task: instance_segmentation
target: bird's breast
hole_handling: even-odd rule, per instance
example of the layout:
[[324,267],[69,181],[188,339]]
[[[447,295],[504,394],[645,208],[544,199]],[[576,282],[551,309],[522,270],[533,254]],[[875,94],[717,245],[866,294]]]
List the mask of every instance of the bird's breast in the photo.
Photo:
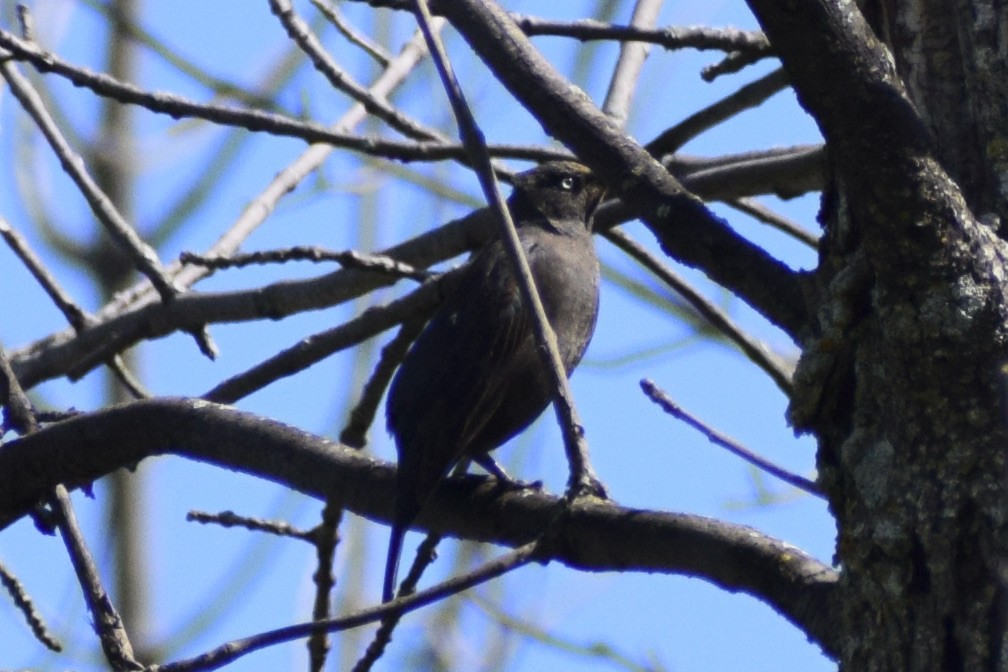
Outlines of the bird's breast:
[[548,319],[557,337],[560,353],[566,367],[570,371],[580,360],[592,335],[597,317],[599,298],[599,264],[590,234],[585,232],[583,236],[555,235],[556,239],[547,244],[535,244],[527,247],[531,270]]

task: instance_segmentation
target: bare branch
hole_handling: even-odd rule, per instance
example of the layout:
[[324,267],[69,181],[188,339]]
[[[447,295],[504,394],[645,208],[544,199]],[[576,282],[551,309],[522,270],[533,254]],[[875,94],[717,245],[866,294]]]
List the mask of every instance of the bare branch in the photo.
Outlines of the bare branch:
[[805,244],[813,250],[818,248],[818,237],[792,221],[780,215],[753,199],[747,198],[740,198],[726,202],[730,206],[741,211]]
[[209,652],[191,659],[163,665],[154,665],[147,669],[151,672],[192,672],[218,669],[239,658],[266,647],[305,637],[319,630],[332,632],[350,629],[378,620],[391,613],[405,613],[438,601],[514,570],[536,559],[540,551],[538,542],[531,542],[487,563],[469,574],[450,579],[427,590],[343,617],[311,622],[282,628],[226,643]]
[[[509,16],[528,36],[566,36],[582,41],[603,40],[652,43],[669,50],[688,48],[734,52],[749,52],[760,55],[767,55],[771,53],[770,43],[760,31],[744,31],[732,28],[692,27],[643,28],[606,23],[591,19],[583,19],[572,21],[557,21],[514,13]],[[353,0],[378,7],[412,11],[411,0]],[[435,2],[432,7],[433,13],[444,15],[444,2]]]
[[499,79],[551,134],[569,147],[612,187],[657,235],[664,251],[684,263],[697,267],[744,300],[795,339],[805,331],[809,317],[799,278],[791,269],[739,235],[707,209],[700,200],[688,192],[634,140],[628,137],[533,48],[526,37],[496,2],[480,0],[460,0],[441,4],[440,8]]
[[732,74],[740,71],[746,67],[772,55],[772,52],[744,51],[735,51],[726,55],[720,62],[710,66],[705,67],[701,72],[701,78],[705,81],[710,82],[720,76],[727,74]]
[[432,276],[431,271],[421,270],[385,255],[361,253],[355,250],[334,251],[315,246],[297,246],[281,250],[256,251],[242,254],[235,254],[228,257],[200,255],[184,251],[179,257],[182,264],[199,265],[212,269],[239,268],[254,264],[285,263],[291,261],[336,261],[344,267],[385,273],[395,278],[408,278],[422,281]]
[[[130,640],[120,617],[103,586],[95,561],[88,548],[76,519],[67,488],[58,480],[33,500],[33,504],[44,499],[48,501],[80,584],[86,604],[94,622],[106,658],[116,672],[143,669],[136,660]],[[17,421],[13,424],[28,437],[38,432],[38,426],[28,399],[18,381],[1,346],[0,349],[0,406],[6,407]]]
[[31,248],[26,240],[4,219],[0,216],[0,234],[14,253],[24,264],[46,293],[72,326],[78,330],[84,327],[92,318],[80,307],[60,285],[58,281],[46,267],[44,263]]
[[353,28],[343,17],[337,8],[326,0],[312,0],[312,3],[341,34],[349,41],[359,47],[376,61],[383,68],[388,66],[392,57],[382,46],[374,42]]
[[[404,614],[400,612],[393,612],[382,618],[380,625],[372,640],[361,657],[352,668],[350,672],[368,672],[383,654],[392,637],[393,632]],[[407,575],[401,583],[397,596],[400,597],[413,595],[423,573],[436,557],[436,548],[442,539],[441,535],[434,533],[429,533],[418,546],[414,560]]]
[[427,322],[427,314],[420,317],[405,321],[393,340],[383,347],[373,373],[369,378],[349,416],[348,420],[340,434],[340,441],[346,445],[362,449],[366,443],[366,434],[374,420],[380,403],[395,371],[408,350]]
[[761,342],[747,333],[719,307],[705,298],[676,273],[659,259],[655,258],[648,250],[619,230],[613,229],[604,233],[605,237],[665,283],[695,309],[700,316],[743,352],[749,359],[766,372],[782,391],[790,398],[793,391],[791,377],[793,373],[792,368],[784,363]]
[[[354,134],[343,130],[358,122],[366,109],[361,105],[359,114],[354,112],[333,127],[263,111],[226,105],[200,103],[178,95],[147,91],[136,86],[67,62],[33,43],[25,42],[0,28],[0,46],[10,50],[12,58],[26,61],[41,72],[55,73],[102,96],[176,118],[199,118],[218,124],[264,132],[279,136],[296,138],[309,143],[322,143],[364,153],[403,161],[426,160],[459,160],[466,156],[463,145],[441,139],[421,141],[404,141]],[[494,145],[491,149],[493,155],[532,160],[570,157],[568,153],[545,147],[525,145]],[[391,87],[377,83],[372,88],[372,98],[378,99],[378,93]],[[390,66],[393,73],[401,73],[402,56]]]
[[144,667],[137,662],[124,625],[101,581],[97,566],[84,538],[76,519],[67,489],[62,485],[55,485],[55,493],[50,499],[63,540],[83,590],[86,603],[96,626],[105,656],[114,670],[140,670]]
[[[626,125],[642,67],[650,51],[650,47],[647,43],[625,42],[620,45],[620,53],[601,109],[622,127]],[[638,30],[646,30],[654,27],[663,4],[663,0],[637,0],[631,20],[631,27]]]
[[[316,550],[317,568],[313,578],[316,585],[315,598],[313,605],[312,616],[313,621],[325,620],[331,616],[331,595],[336,582],[333,573],[333,565],[336,547],[340,540],[338,530],[343,517],[343,509],[330,501],[323,506],[321,523],[312,531],[312,540]],[[328,632],[315,630],[309,638],[308,647],[312,672],[321,672],[330,648]]]
[[730,118],[747,109],[756,107],[773,95],[787,87],[788,83],[787,77],[782,69],[778,69],[744,87],[715,103],[691,115],[681,122],[664,132],[645,146],[650,153],[658,157],[674,153],[690,140]]
[[217,513],[210,513],[199,511],[189,511],[186,516],[186,521],[204,524],[214,524],[225,528],[238,527],[251,531],[262,532],[282,537],[287,537],[307,541],[312,541],[312,532],[299,529],[286,522],[239,515],[231,511],[224,511]]
[[590,19],[584,19],[568,22],[554,21],[536,17],[511,14],[512,18],[527,36],[551,35],[571,37],[582,41],[597,40],[614,40],[622,42],[642,42],[655,44],[669,50],[689,48],[705,50],[741,51],[761,56],[769,55],[771,51],[770,45],[763,34],[757,31],[746,31],[730,28],[690,27],[643,28],[635,25],[627,26],[609,24]]
[[171,301],[178,291],[166,274],[153,248],[144,242],[129,223],[121,216],[115,206],[87,171],[83,159],[71,147],[46,109],[43,101],[27,78],[20,74],[12,61],[0,61],[0,71],[23,108],[29,113],[50,144],[61,165],[77,186],[112,239],[129,257],[137,269],[151,281],[164,301]]
[[4,564],[0,562],[0,581],[7,591],[15,605],[22,614],[36,638],[48,649],[55,652],[61,652],[63,649],[62,645],[49,630],[23,585],[17,578]]
[[692,191],[709,199],[729,201],[735,198],[760,194],[772,194],[786,199],[809,192],[822,190],[824,181],[825,159],[824,145],[819,144],[758,151],[720,157],[710,160],[695,161],[688,157],[676,154],[665,161],[671,172],[678,175],[682,174],[684,183]]
[[[158,399],[134,402],[47,426],[34,434],[8,443],[0,454],[0,529],[22,516],[59,481],[77,488],[123,465],[134,464],[149,456],[171,453],[257,475],[324,500],[332,496],[334,503],[376,521],[391,521],[395,467],[297,429],[202,400]],[[837,572],[791,546],[763,535],[752,529],[697,516],[627,509],[599,500],[581,500],[571,505],[569,517],[561,522],[548,558],[589,571],[613,570],[676,573],[703,578],[732,591],[744,591],[768,603],[830,652],[839,650],[833,598]],[[449,478],[437,491],[417,522],[421,528],[460,537],[515,546],[535,540],[555,516],[558,498],[527,490],[502,492],[481,477]]]
[[397,130],[411,137],[440,141],[444,139],[443,135],[435,130],[426,127],[397,110],[388,102],[354,81],[350,75],[338,65],[332,57],[327,53],[306,22],[296,13],[290,0],[270,0],[270,8],[280,21],[288,34],[309,58],[317,70],[324,75],[333,87],[350,95],[371,114],[381,119]]
[[640,383],[643,392],[667,413],[689,425],[706,436],[708,440],[766,472],[793,486],[820,498],[826,498],[821,490],[813,481],[788,471],[764,458],[710,427],[687,412],[677,404],[651,380],[643,379]]
[[252,393],[281,378],[295,374],[335,352],[355,345],[403,321],[420,319],[425,321],[433,309],[441,302],[445,284],[453,282],[456,278],[442,276],[427,283],[408,295],[385,306],[377,306],[370,308],[353,320],[337,327],[301,339],[294,345],[255,366],[220,383],[202,397],[220,403],[233,403],[239,399]]

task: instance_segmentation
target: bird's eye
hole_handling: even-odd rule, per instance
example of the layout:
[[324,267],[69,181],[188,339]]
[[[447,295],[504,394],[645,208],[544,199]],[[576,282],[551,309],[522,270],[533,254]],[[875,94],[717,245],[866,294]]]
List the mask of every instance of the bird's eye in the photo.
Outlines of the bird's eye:
[[566,191],[572,191],[576,187],[577,181],[575,177],[571,176],[566,176],[561,179],[560,184],[561,188]]

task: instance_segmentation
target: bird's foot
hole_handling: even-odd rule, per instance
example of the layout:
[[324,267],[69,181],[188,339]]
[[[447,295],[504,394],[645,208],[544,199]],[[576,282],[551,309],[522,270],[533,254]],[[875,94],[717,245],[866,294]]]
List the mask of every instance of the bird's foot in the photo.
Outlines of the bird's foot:
[[576,499],[582,497],[593,497],[605,500],[609,499],[607,491],[603,483],[592,473],[585,473],[576,481],[569,483],[565,497],[570,500]]
[[538,491],[543,491],[543,482],[539,480],[528,482],[513,478],[489,455],[485,454],[473,459],[473,460],[489,473],[489,478],[493,478],[497,483],[496,487],[507,490],[521,490],[530,489]]
[[541,480],[527,481],[516,479],[506,475],[502,477],[499,475],[486,475],[486,481],[491,483],[494,489],[503,491],[532,490],[538,492],[543,491],[544,485]]

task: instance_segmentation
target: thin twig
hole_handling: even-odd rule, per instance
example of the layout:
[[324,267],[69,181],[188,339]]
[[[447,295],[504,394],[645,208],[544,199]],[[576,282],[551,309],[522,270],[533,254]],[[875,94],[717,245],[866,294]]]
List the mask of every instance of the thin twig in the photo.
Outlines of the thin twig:
[[394,108],[387,100],[375,95],[365,87],[354,81],[352,77],[335,62],[311,31],[310,27],[296,12],[290,0],[269,0],[271,10],[281,23],[291,38],[308,57],[319,72],[324,75],[333,87],[348,94],[364,107],[369,113],[381,119],[397,130],[410,137],[438,141],[443,140],[443,135],[437,131],[421,124]]
[[239,527],[254,531],[263,532],[278,536],[298,539],[313,542],[313,532],[299,529],[286,522],[239,515],[229,510],[216,513],[211,513],[193,510],[188,512],[186,516],[186,521],[204,524],[214,524],[226,528]]
[[141,399],[150,398],[153,396],[145,387],[139,378],[130,371],[123,358],[120,354],[115,354],[107,363],[108,367],[128,392],[136,399]]
[[12,93],[31,117],[51,146],[65,172],[69,175],[89,204],[92,210],[111,238],[129,257],[137,269],[147,277],[158,291],[164,301],[170,301],[178,291],[166,274],[153,248],[143,241],[133,228],[120,214],[115,206],[87,171],[83,158],[72,149],[46,108],[43,101],[28,79],[21,74],[12,62],[4,61],[0,63],[0,71],[10,87]]
[[752,198],[739,198],[726,201],[727,205],[748,215],[778,230],[803,243],[814,250],[818,249],[818,237],[803,227],[774,211]]
[[[297,138],[305,142],[330,145],[366,154],[402,161],[464,160],[467,156],[464,146],[459,143],[443,141],[405,141],[351,133],[345,130],[359,122],[366,113],[362,105],[358,111],[352,111],[333,127],[280,114],[222,104],[205,104],[174,94],[148,91],[87,68],[74,65],[32,43],[27,43],[0,28],[0,47],[10,50],[12,58],[30,63],[36,70],[60,75],[78,86],[86,87],[96,94],[175,118],[192,117],[223,125],[285,137]],[[489,149],[494,156],[537,161],[571,157],[570,153],[556,148],[536,145],[495,144]],[[377,97],[392,90],[387,83],[402,75],[402,66],[415,50],[406,49],[392,64],[389,77],[383,76],[369,89]]]
[[0,345],[0,406],[7,409],[7,426],[21,434],[28,434],[34,432],[38,426],[30,401],[15,374],[4,349]]
[[[332,617],[330,608],[332,592],[335,585],[335,578],[332,570],[336,547],[340,540],[338,531],[344,510],[334,500],[328,499],[322,511],[322,521],[312,532],[313,542],[316,548],[317,568],[313,578],[316,584],[316,591],[312,614],[313,621],[320,621]],[[311,634],[307,645],[310,657],[310,668],[312,672],[322,672],[330,648],[328,632],[316,630]]]
[[736,73],[746,67],[766,58],[773,56],[772,50],[768,49],[765,51],[749,50],[737,51],[729,53],[718,63],[705,67],[701,72],[701,78],[707,82],[711,82],[719,76]]
[[[508,17],[528,36],[557,36],[570,37],[581,41],[602,40],[647,42],[656,44],[668,50],[687,48],[733,52],[753,53],[761,57],[772,54],[769,42],[763,33],[758,31],[745,31],[732,28],[690,27],[671,27],[643,30],[628,26],[612,24],[590,19],[581,19],[573,21],[557,21],[509,12]],[[407,11],[413,11],[413,0],[355,0],[363,1],[372,6]],[[443,2],[434,8],[437,13],[443,13]]]
[[634,259],[660,279],[692,306],[700,315],[731,342],[735,344],[746,356],[769,375],[783,392],[790,397],[793,390],[791,379],[792,370],[770,351],[764,343],[748,334],[718,306],[704,297],[671,268],[641,245],[618,229],[612,229],[603,234],[607,239]]
[[281,378],[295,374],[337,351],[350,347],[406,319],[418,316],[426,317],[441,301],[443,296],[442,282],[454,281],[458,274],[450,278],[438,278],[423,285],[404,297],[385,305],[370,308],[354,319],[340,326],[300,339],[297,344],[275,355],[255,366],[220,383],[201,397],[207,400],[230,404],[252,393]]
[[667,413],[689,425],[706,436],[710,442],[720,446],[758,468],[801,490],[818,497],[825,499],[825,495],[814,482],[799,475],[794,474],[751,451],[735,441],[718,432],[690,414],[679,406],[650,379],[641,379],[640,385],[645,394]]
[[[48,500],[76,574],[107,660],[115,671],[143,669],[141,665],[136,661],[129,638],[121,619],[104,588],[95,562],[88,548],[76,519],[68,491],[61,483],[55,487]],[[30,403],[19,382],[2,347],[0,348],[0,405],[5,406],[16,421],[11,424],[22,433],[29,436],[39,428],[31,408]]]
[[218,669],[235,660],[259,649],[308,636],[314,630],[323,629],[329,632],[342,631],[381,619],[394,612],[404,614],[463,591],[504,574],[535,560],[539,551],[540,541],[533,541],[486,563],[472,572],[452,578],[427,590],[405,597],[401,597],[379,606],[367,608],[343,617],[294,625],[232,641],[194,658],[164,665],[153,665],[148,668],[148,672],[192,672]]
[[337,30],[353,44],[359,47],[382,67],[387,67],[392,57],[390,53],[381,46],[356,30],[347,22],[337,8],[326,0],[310,0],[313,4]]
[[654,156],[661,156],[674,153],[693,138],[747,109],[757,107],[770,97],[788,86],[789,80],[782,68],[778,69],[746,85],[718,101],[692,114],[682,121],[663,132],[656,138],[644,146]]
[[[627,41],[620,44],[620,52],[602,108],[619,126],[625,126],[629,116],[631,105],[643,65],[650,51],[651,44]],[[631,27],[637,30],[645,30],[653,28],[657,21],[664,0],[637,0],[631,20]]]
[[377,271],[397,277],[403,277],[421,281],[426,280],[434,274],[430,271],[416,268],[386,255],[362,253],[355,250],[334,251],[315,246],[296,246],[280,250],[257,251],[224,257],[220,256],[207,256],[186,252],[180,253],[180,261],[184,264],[201,265],[211,269],[238,268],[254,264],[283,263],[291,261],[310,261],[314,262],[333,261],[340,263],[343,267]]
[[59,484],[50,500],[65,545],[84,593],[85,599],[99,635],[106,658],[115,671],[144,669],[137,661],[123,623],[109,596],[102,585],[98,569],[77,522],[70,498],[65,486]]
[[91,319],[87,312],[80,307],[60,285],[55,277],[31,248],[28,243],[4,218],[0,217],[0,234],[14,253],[22,262],[48,295],[70,324],[78,331],[86,326]]
[[373,372],[365,384],[357,402],[349,415],[349,419],[339,435],[342,444],[361,449],[366,443],[366,434],[374,420],[378,407],[392,376],[411,345],[426,323],[426,316],[404,321],[396,336],[381,350],[378,361]]
[[16,14],[19,26],[23,39],[30,41],[35,40],[34,20],[32,15],[26,4],[18,2],[15,7]]
[[[351,672],[368,672],[382,655],[392,638],[392,634],[405,612],[396,611],[389,614],[382,619],[379,627],[364,653],[351,669]],[[418,546],[414,560],[407,575],[401,583],[397,594],[398,598],[415,594],[417,584],[423,573],[436,557],[436,548],[443,537],[436,533],[428,533],[422,542]]]
[[823,144],[769,149],[708,158],[696,161],[678,154],[670,156],[663,162],[672,173],[683,174],[684,181],[694,193],[706,195],[708,199],[727,201],[736,198],[758,194],[772,194],[784,199],[823,189],[825,177],[825,150]]
[[17,578],[4,564],[0,562],[0,580],[17,608],[21,611],[33,634],[42,644],[52,651],[60,653],[63,649],[62,645],[49,630],[44,620],[23,585]]
[[609,24],[590,19],[583,19],[569,22],[555,21],[530,16],[512,15],[512,19],[527,36],[547,35],[571,37],[582,41],[597,40],[611,40],[653,43],[668,50],[691,48],[702,50],[741,51],[763,55],[771,54],[771,46],[763,33],[758,31],[746,31],[730,28],[690,27],[680,28],[670,27],[657,29]]

